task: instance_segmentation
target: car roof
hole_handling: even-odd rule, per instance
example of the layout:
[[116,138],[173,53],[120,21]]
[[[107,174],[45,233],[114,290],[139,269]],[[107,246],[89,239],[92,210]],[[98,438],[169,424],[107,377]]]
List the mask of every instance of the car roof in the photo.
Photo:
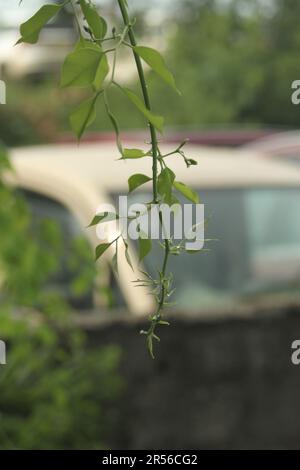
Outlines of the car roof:
[[[94,144],[70,145],[65,144],[28,147],[11,150],[12,161],[17,177],[25,173],[35,174],[39,177],[47,179],[54,178],[61,182],[65,181],[69,183],[73,180],[83,180],[90,185],[96,186],[109,193],[126,190],[128,177],[135,173],[144,173],[151,176],[151,169],[152,163],[149,157],[136,160],[117,161],[120,157],[114,143],[92,143]],[[198,165],[187,169],[183,159],[178,155],[167,157],[166,161],[177,175],[177,179],[198,188],[217,187],[270,186],[274,185],[285,186],[300,185],[300,170],[291,167],[284,162],[272,161],[258,152],[233,149],[227,149],[187,145],[185,150],[188,157],[198,161]],[[167,145],[162,145],[161,149],[164,155],[175,148]]]
[[269,154],[283,154],[287,153],[287,154],[295,152],[299,153],[300,145],[300,132],[296,130],[297,131],[290,131],[280,132],[272,135],[257,139],[256,141],[246,144],[241,148],[251,151],[263,152]]

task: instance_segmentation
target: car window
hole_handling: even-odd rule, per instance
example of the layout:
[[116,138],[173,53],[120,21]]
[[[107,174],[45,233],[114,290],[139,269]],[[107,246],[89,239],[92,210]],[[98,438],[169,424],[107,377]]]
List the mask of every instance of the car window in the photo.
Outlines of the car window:
[[[196,310],[231,306],[238,301],[251,300],[254,295],[293,292],[298,293],[300,285],[300,220],[299,216],[300,192],[299,188],[242,188],[240,189],[211,189],[199,191],[200,199],[205,205],[205,216],[207,221],[205,233],[205,239],[213,240],[205,243],[205,252],[194,254],[184,254],[178,257],[170,257],[169,270],[174,272],[176,282],[174,299],[177,303],[177,308],[187,308]],[[162,251],[158,245],[154,243],[152,255],[145,258],[146,266],[153,276],[161,261]],[[138,191],[131,199],[131,202],[141,202],[149,199],[150,195]]]
[[[47,282],[45,288],[49,290],[60,294],[73,308],[82,309],[88,309],[93,307],[93,293],[96,274],[92,250],[77,220],[70,210],[57,201],[34,192],[23,190],[21,193],[27,202],[32,218],[32,229],[41,233],[51,234],[55,234],[57,242],[56,244],[59,255],[58,264],[56,271]],[[46,244],[44,249],[49,249]]]

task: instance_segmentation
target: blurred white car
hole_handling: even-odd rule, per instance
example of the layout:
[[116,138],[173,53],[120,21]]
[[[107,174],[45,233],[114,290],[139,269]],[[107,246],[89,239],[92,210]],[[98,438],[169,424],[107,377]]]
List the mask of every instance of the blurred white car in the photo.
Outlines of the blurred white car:
[[262,152],[266,156],[274,157],[290,163],[300,164],[300,131],[285,131],[261,138],[242,147],[245,151],[251,151]]
[[[259,296],[296,295],[300,294],[300,171],[282,163],[273,161],[253,152],[246,153],[242,159],[238,150],[226,150],[193,146],[189,146],[186,154],[199,161],[198,166],[187,169],[180,157],[170,157],[170,164],[179,179],[198,191],[205,208],[207,221],[206,238],[217,240],[206,243],[205,252],[171,257],[170,270],[174,272],[176,290],[174,297],[179,309],[200,312],[227,310],[251,301]],[[90,144],[80,145],[40,146],[13,150],[11,154],[16,173],[12,181],[22,190],[33,210],[33,214],[57,220],[68,233],[84,233],[93,249],[99,244],[95,228],[86,228],[102,203],[113,203],[118,195],[127,194],[127,178],[134,173],[151,174],[151,158],[117,162],[119,157],[114,144]],[[103,261],[98,263],[101,273],[101,282],[112,287],[115,292],[119,306],[126,306],[133,315],[144,315],[152,312],[153,300],[146,288],[136,288],[133,282],[139,275],[135,244],[130,243],[134,269],[133,273],[125,260],[124,253],[120,252],[119,277],[115,278],[107,264]],[[162,249],[158,247],[145,260],[146,267],[152,274],[161,263]],[[136,191],[131,197],[132,201],[149,201],[151,188],[145,185],[141,191]],[[94,292],[94,307],[101,305],[101,298]],[[114,251],[110,250],[105,258],[109,264]],[[163,147],[163,151],[170,151],[170,146]]]

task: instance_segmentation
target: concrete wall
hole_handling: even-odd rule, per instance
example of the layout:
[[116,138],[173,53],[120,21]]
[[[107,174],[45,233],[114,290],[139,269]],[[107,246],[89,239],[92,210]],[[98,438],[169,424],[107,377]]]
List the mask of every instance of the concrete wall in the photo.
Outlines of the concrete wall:
[[116,409],[117,431],[110,439],[112,448],[129,449],[193,449],[300,448],[300,368],[291,364],[291,344],[294,339],[300,339],[300,308],[291,308],[260,311],[255,315],[233,318],[225,317],[218,319],[200,319],[179,315],[172,320],[172,326],[161,330],[161,345],[157,348],[157,358],[153,361],[147,354],[143,338],[137,333],[145,323],[118,321],[99,327],[89,327],[89,335],[94,346],[113,342],[123,347],[122,371],[127,383],[127,389]]

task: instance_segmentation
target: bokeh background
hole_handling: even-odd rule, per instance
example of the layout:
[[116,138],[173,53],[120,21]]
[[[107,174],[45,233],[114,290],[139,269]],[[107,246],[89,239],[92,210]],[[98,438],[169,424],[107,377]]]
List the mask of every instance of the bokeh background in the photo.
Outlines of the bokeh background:
[[[272,302],[273,288],[267,304],[256,306],[251,302],[251,310],[234,308],[234,317],[224,314],[212,319],[195,315],[195,305],[186,308],[174,322],[171,332],[164,331],[158,358],[152,362],[138,333],[143,324],[119,310],[126,310],[113,281],[105,287],[97,285],[97,272],[103,268],[94,265],[93,253],[84,234],[84,226],[79,229],[68,211],[51,200],[8,186],[2,175],[13,171],[9,158],[11,148],[42,144],[47,146],[58,144],[75,145],[75,139],[70,132],[69,113],[88,95],[85,90],[59,88],[59,73],[65,55],[72,50],[76,41],[76,27],[72,13],[68,9],[44,31],[38,44],[13,46],[19,36],[19,25],[28,18],[45,2],[37,0],[0,0],[0,77],[7,85],[6,105],[0,105],[0,280],[0,338],[7,342],[7,364],[0,367],[0,449],[203,448],[280,448],[299,447],[299,434],[297,388],[300,384],[300,370],[290,362],[291,343],[300,327],[298,305],[294,295],[299,291],[298,269],[293,268],[292,295],[286,287],[283,303]],[[300,2],[296,0],[128,0],[132,14],[137,17],[136,30],[140,43],[160,49],[174,74],[182,96],[176,98],[149,70],[147,75],[154,108],[161,110],[166,119],[166,141],[179,142],[187,135],[193,144],[241,148],[282,131],[284,145],[280,139],[270,146],[269,152],[296,161],[300,154],[300,141],[297,130],[300,124],[300,109],[291,102],[291,83],[300,78]],[[144,137],[144,120],[117,91],[111,90],[110,101],[127,138]],[[114,140],[109,121],[99,108],[96,120],[83,141],[102,144]],[[298,193],[286,199],[283,211],[293,211],[287,228],[294,247],[299,247]],[[118,66],[120,81],[138,90],[133,60],[126,53],[120,55]],[[111,26],[121,24],[116,1],[94,1]],[[90,293],[96,288],[104,307],[94,312]],[[74,322],[80,312],[92,320]],[[277,230],[270,219],[271,232]]]

